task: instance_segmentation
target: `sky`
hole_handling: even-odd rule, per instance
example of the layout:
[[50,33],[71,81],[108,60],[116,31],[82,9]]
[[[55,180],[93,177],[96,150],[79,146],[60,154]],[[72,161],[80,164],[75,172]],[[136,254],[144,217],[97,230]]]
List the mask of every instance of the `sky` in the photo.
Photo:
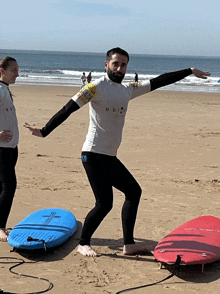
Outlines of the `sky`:
[[15,49],[61,51],[84,52],[99,52],[104,53],[111,48],[120,46],[131,54],[189,55],[200,56],[220,56],[220,0],[113,0],[109,1],[103,0],[82,0],[78,1],[68,0],[8,0],[1,3],[0,42],[0,49]]

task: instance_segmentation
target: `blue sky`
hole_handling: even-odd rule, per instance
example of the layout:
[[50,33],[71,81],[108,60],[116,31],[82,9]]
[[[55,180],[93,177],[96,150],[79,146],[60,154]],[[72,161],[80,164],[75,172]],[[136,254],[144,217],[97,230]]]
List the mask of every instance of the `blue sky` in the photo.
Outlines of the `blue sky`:
[[67,0],[6,0],[1,6],[0,39],[0,49],[22,49],[88,52],[105,52],[112,47],[119,46],[131,53],[144,54],[187,55],[214,56],[220,56],[220,0],[132,0],[113,0],[109,1],[103,0],[83,0],[79,1]]

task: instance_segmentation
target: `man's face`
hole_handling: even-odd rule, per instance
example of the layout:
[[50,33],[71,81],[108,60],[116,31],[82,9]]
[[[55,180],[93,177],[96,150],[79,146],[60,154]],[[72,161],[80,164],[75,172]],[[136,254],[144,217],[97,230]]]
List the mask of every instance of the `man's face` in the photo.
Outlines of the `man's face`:
[[127,68],[128,63],[128,59],[127,56],[121,55],[117,53],[115,53],[112,57],[110,61],[106,61],[105,64],[106,71],[108,75],[108,76],[112,81],[120,84],[122,81],[125,75]]

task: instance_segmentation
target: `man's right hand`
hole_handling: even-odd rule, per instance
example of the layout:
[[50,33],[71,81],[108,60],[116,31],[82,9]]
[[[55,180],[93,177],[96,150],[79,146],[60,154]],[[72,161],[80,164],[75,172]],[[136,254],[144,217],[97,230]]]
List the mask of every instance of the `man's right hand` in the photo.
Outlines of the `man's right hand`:
[[29,129],[31,131],[32,135],[40,137],[43,137],[40,131],[40,129],[34,127],[33,128],[30,124],[26,123],[25,122],[24,127]]

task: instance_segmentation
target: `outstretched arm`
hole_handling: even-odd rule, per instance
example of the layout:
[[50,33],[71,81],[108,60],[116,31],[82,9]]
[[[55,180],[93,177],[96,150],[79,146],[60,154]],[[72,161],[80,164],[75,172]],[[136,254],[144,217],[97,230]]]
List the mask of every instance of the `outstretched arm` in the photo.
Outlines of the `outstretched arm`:
[[63,108],[54,115],[42,129],[36,128],[31,126],[27,123],[24,124],[24,127],[28,128],[31,132],[33,136],[34,135],[40,137],[45,137],[50,133],[58,126],[67,119],[70,115],[72,113],[79,109],[79,107],[77,103],[71,99]]
[[166,73],[159,76],[155,78],[150,80],[151,87],[151,91],[152,91],[159,88],[176,82],[182,79],[183,79],[191,74],[194,74],[196,77],[204,79],[207,79],[207,75],[208,76],[212,75],[208,72],[204,72],[198,69],[194,68],[190,68],[186,69],[178,71]]

